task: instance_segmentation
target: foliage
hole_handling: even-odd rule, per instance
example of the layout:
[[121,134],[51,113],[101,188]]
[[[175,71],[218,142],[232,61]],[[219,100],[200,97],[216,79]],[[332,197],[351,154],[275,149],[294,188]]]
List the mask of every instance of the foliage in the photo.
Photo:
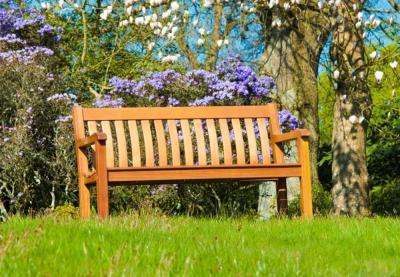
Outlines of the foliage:
[[109,275],[172,276],[208,276],[212,275],[231,276],[293,276],[297,275],[314,276],[383,276],[398,276],[400,272],[398,261],[400,257],[400,225],[398,220],[377,218],[372,219],[322,218],[310,221],[278,219],[267,223],[248,219],[196,219],[185,217],[145,216],[126,215],[101,222],[97,220],[79,220],[43,218],[12,218],[9,222],[0,225],[0,248],[2,252],[0,259],[0,267],[4,276],[36,275],[41,276],[52,275],[56,272],[62,272],[63,276]]
[[72,144],[69,133],[64,133],[65,127],[64,122],[69,120],[68,114],[74,99],[73,95],[58,93],[64,86],[58,67],[59,60],[56,48],[62,30],[46,23],[45,18],[34,10],[17,8],[11,3],[2,3],[0,9],[0,30],[1,40],[0,67],[0,116],[1,120],[0,131],[0,197],[7,209],[14,212],[21,211],[25,212],[49,206],[54,207],[59,200],[73,200],[71,182],[75,183],[73,170],[75,164],[64,164],[65,157],[74,155],[68,148],[64,148],[65,152],[58,146],[68,139],[68,144]]
[[382,185],[376,186],[370,191],[371,207],[373,213],[383,215],[390,215],[399,216],[400,212],[400,201],[399,203],[400,195],[400,178],[390,180],[388,183],[381,182]]
[[[313,186],[312,194],[313,200],[313,211],[314,215],[320,216],[324,216],[328,215],[331,211],[332,207],[332,197],[329,191],[325,190],[322,185],[318,184]],[[299,210],[300,200],[298,195],[294,200],[290,201],[288,207],[288,213],[289,217],[300,216],[300,208]]]

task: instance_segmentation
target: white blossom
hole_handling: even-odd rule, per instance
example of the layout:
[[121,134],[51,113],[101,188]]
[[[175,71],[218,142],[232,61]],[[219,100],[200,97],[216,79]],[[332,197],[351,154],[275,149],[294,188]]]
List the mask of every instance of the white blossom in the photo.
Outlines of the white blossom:
[[396,69],[398,65],[398,62],[396,61],[392,61],[394,62],[390,62],[390,66],[392,69]]
[[173,11],[175,11],[179,10],[179,6],[180,7],[177,1],[173,1],[170,5],[170,9]]
[[334,79],[338,79],[340,75],[340,72],[337,70],[335,70],[333,74],[334,78]]
[[200,46],[204,45],[205,40],[203,38],[199,38],[197,41],[197,45]]
[[375,78],[378,84],[379,83],[382,81],[384,74],[382,71],[376,71],[375,74]]
[[356,115],[352,115],[349,117],[349,121],[353,124],[357,121],[357,116]]

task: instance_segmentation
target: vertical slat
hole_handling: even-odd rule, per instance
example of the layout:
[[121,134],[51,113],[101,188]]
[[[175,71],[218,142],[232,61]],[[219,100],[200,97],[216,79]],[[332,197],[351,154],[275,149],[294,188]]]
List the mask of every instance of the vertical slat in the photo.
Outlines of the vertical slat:
[[128,167],[127,149],[126,142],[124,125],[123,121],[115,121],[115,125],[118,149],[118,153],[119,167]]
[[193,147],[192,142],[190,129],[188,120],[181,120],[181,126],[183,134],[184,145],[185,159],[185,164],[188,165],[193,165]]
[[107,156],[106,154],[107,162],[107,167],[114,167],[114,155],[113,140],[110,123],[109,121],[101,121],[101,124],[102,130],[107,136],[106,144]]
[[88,132],[89,136],[97,132],[97,126],[96,121],[88,121]]
[[198,161],[199,165],[207,165],[206,152],[204,136],[203,128],[202,123],[200,119],[195,119],[194,121],[193,119],[195,130],[196,138],[198,157]]
[[219,124],[221,132],[222,138],[223,147],[224,157],[224,164],[227,165],[232,165],[232,153],[231,146],[230,135],[228,126],[227,121],[226,119],[219,119]]
[[132,165],[138,167],[142,166],[141,165],[141,158],[140,145],[138,132],[136,120],[130,120],[129,122],[128,120],[128,125],[131,143],[132,153]]
[[[97,125],[96,121],[88,121],[88,132],[89,136],[97,132]],[[91,146],[93,150],[95,150],[95,146],[93,145]]]
[[180,165],[180,152],[178,135],[176,125],[176,120],[167,120],[170,137],[172,153],[172,161],[173,165]]
[[[83,218],[90,218],[90,193],[89,189],[85,184],[84,180],[84,176],[87,172],[88,162],[87,158],[84,153],[77,145],[75,148],[76,152],[76,156],[78,169],[79,201],[80,216]],[[75,142],[75,146],[77,141],[85,137],[84,123],[83,114],[83,109],[79,106],[75,106],[72,113],[73,117],[74,136]]]
[[232,123],[234,132],[236,149],[237,160],[237,164],[245,164],[245,158],[244,145],[242,133],[242,129],[241,128],[239,119],[232,119]]
[[141,124],[143,133],[145,147],[146,167],[154,167],[154,154],[152,136],[151,131],[150,124],[149,120],[141,120]]
[[215,126],[214,119],[207,119],[206,121],[208,132],[210,146],[211,158],[211,164],[214,165],[219,165],[219,156],[218,143],[216,131]]
[[257,118],[257,121],[260,138],[261,144],[261,149],[263,161],[262,163],[265,164],[269,164],[271,163],[270,156],[270,145],[268,135],[265,124],[265,118]]
[[[270,104],[269,106],[270,112],[272,116],[269,119],[269,124],[271,136],[281,134],[281,131],[279,123],[279,118],[278,109],[276,104]],[[281,146],[277,144],[272,141],[272,147],[273,153],[274,163],[280,163],[280,164],[284,163],[284,153],[282,148],[279,147]]]
[[167,153],[165,136],[165,132],[162,120],[156,120],[154,121],[155,127],[156,132],[158,149],[159,155],[159,165],[161,166],[165,166],[168,164],[167,157]]
[[253,120],[251,118],[248,118],[244,119],[247,137],[248,139],[249,152],[250,160],[250,164],[258,164],[258,160],[257,145],[254,128],[253,124]]

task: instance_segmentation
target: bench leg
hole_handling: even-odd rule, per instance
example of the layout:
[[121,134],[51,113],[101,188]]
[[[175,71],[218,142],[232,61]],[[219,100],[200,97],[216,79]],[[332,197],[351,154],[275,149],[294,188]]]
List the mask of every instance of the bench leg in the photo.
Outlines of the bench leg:
[[107,218],[109,213],[108,194],[108,176],[106,164],[106,147],[104,141],[98,141],[95,146],[96,148],[95,158],[97,178],[96,184],[97,194],[97,206],[98,214],[99,218],[103,219]]
[[287,191],[287,189],[286,178],[279,178],[277,182],[276,190],[277,202],[277,206],[278,214],[287,214],[288,210]]
[[300,189],[300,206],[301,214],[303,218],[313,218],[312,195],[312,185],[310,167],[309,147],[308,138],[298,138],[297,142],[299,154],[299,160],[301,164]]
[[85,218],[86,219],[90,217],[90,193],[89,189],[84,182],[84,181],[83,177],[80,177],[79,180],[79,206],[80,214],[81,218]]

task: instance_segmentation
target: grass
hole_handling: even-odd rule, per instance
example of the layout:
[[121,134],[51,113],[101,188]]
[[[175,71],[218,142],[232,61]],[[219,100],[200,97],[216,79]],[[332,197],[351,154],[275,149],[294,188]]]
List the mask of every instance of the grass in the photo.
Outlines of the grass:
[[379,218],[375,219],[316,219],[311,221],[291,220],[276,220],[265,222],[243,219],[199,219],[183,217],[138,216],[114,217],[104,222],[93,220],[88,221],[45,218],[32,219],[15,217],[6,223],[0,225],[0,276],[141,276],[208,276],[212,275],[227,276],[263,276],[267,275],[282,276],[400,276],[400,220]]

